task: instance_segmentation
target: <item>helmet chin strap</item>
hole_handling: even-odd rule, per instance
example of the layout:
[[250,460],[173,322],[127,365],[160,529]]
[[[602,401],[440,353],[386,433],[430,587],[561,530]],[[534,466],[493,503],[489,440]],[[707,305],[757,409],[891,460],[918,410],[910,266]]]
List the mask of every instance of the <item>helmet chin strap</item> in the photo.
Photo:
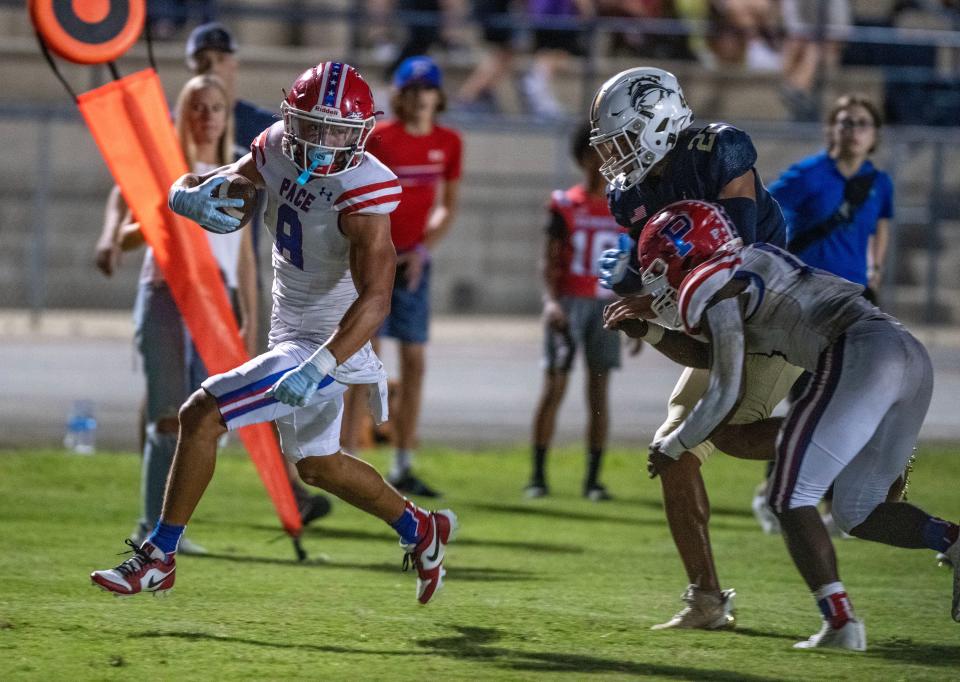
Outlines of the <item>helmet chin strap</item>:
[[330,165],[334,159],[335,153],[331,151],[318,148],[313,148],[307,155],[311,162],[309,167],[303,170],[297,179],[297,183],[302,186],[309,180],[316,168],[322,165]]

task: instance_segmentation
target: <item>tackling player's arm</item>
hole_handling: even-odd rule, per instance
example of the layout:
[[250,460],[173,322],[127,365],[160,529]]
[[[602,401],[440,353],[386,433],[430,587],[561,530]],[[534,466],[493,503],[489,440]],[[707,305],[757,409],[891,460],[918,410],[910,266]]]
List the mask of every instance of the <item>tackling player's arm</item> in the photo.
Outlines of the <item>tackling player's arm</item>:
[[676,459],[687,449],[706,440],[732,413],[740,399],[743,386],[743,372],[745,357],[745,342],[742,307],[738,294],[744,289],[744,283],[735,281],[726,285],[715,297],[704,313],[701,324],[703,332],[711,341],[710,345],[711,355],[709,384],[705,393],[679,427],[663,439],[651,445],[651,450]]
[[687,367],[710,369],[710,352],[708,344],[699,341],[682,332],[671,330],[645,319],[654,315],[650,307],[651,295],[627,296],[606,306],[604,310],[604,328],[623,331],[628,337],[645,341],[671,360]]

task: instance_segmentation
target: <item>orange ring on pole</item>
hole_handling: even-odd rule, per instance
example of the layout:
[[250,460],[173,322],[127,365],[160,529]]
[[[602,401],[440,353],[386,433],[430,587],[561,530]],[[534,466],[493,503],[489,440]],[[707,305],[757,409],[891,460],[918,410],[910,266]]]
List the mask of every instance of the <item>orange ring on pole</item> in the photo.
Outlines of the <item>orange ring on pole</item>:
[[128,51],[143,31],[146,15],[146,0],[29,0],[29,9],[32,22],[44,41],[51,50],[65,59],[79,64],[95,64],[113,61]]

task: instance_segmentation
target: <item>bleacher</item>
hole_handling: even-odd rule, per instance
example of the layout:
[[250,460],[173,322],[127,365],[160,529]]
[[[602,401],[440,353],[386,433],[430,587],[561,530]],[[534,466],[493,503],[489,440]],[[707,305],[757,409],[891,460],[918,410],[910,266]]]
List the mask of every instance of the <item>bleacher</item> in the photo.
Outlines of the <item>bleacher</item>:
[[[110,179],[87,131],[40,54],[23,10],[7,3],[0,7],[0,130],[4,162],[0,168],[0,221],[5,247],[0,252],[0,281],[6,307],[130,307],[141,257],[131,254],[118,277],[107,281],[91,267]],[[466,142],[461,216],[435,258],[434,304],[438,311],[535,312],[540,300],[538,265],[541,249],[544,204],[552,188],[571,184],[578,176],[568,157],[567,136],[576,119],[545,122],[523,116],[513,81],[498,88],[507,115],[495,118],[450,114],[445,120],[464,131]],[[957,323],[960,319],[960,227],[957,216],[960,181],[956,128],[884,130],[878,164],[893,174],[897,191],[896,265],[887,300],[896,313],[908,319]],[[821,125],[790,123],[778,93],[780,74],[750,72],[743,69],[708,70],[696,62],[656,62],[676,73],[699,120],[726,120],[750,130],[760,154],[759,171],[770,182],[789,164],[823,145]],[[351,33],[345,23],[307,24],[303,39],[321,48],[283,47],[285,26],[263,16],[248,16],[235,20],[225,17],[241,42],[240,96],[267,107],[277,107],[283,90],[307,65],[347,53]],[[590,63],[571,63],[556,92],[570,112],[585,111],[585,103],[606,76],[639,63],[635,60],[600,56]],[[879,67],[845,67],[827,78],[822,100],[853,90],[883,100],[886,76]],[[188,76],[183,59],[182,39],[156,45],[157,64],[170,99]],[[373,49],[353,48],[356,64],[385,102],[384,64]],[[476,49],[467,55],[437,53],[451,91],[465,78],[481,53]],[[64,75],[80,92],[109,78],[106,70],[64,65]],[[119,65],[124,74],[146,66],[146,50],[140,44]],[[939,216],[939,231],[931,234],[930,223]],[[270,248],[266,239],[260,240],[263,253]],[[937,291],[937,300],[929,301],[929,290]]]

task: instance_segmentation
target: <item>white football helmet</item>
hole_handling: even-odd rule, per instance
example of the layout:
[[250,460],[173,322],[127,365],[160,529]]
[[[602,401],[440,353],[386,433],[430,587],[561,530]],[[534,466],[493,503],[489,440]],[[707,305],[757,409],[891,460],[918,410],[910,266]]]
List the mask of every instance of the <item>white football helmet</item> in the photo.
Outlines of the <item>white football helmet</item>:
[[590,114],[592,128],[590,142],[604,160],[600,171],[610,183],[623,174],[621,187],[627,189],[639,183],[656,164],[675,146],[678,134],[692,123],[693,114],[686,102],[676,77],[667,71],[651,67],[638,67],[623,71],[605,82],[594,97]]

